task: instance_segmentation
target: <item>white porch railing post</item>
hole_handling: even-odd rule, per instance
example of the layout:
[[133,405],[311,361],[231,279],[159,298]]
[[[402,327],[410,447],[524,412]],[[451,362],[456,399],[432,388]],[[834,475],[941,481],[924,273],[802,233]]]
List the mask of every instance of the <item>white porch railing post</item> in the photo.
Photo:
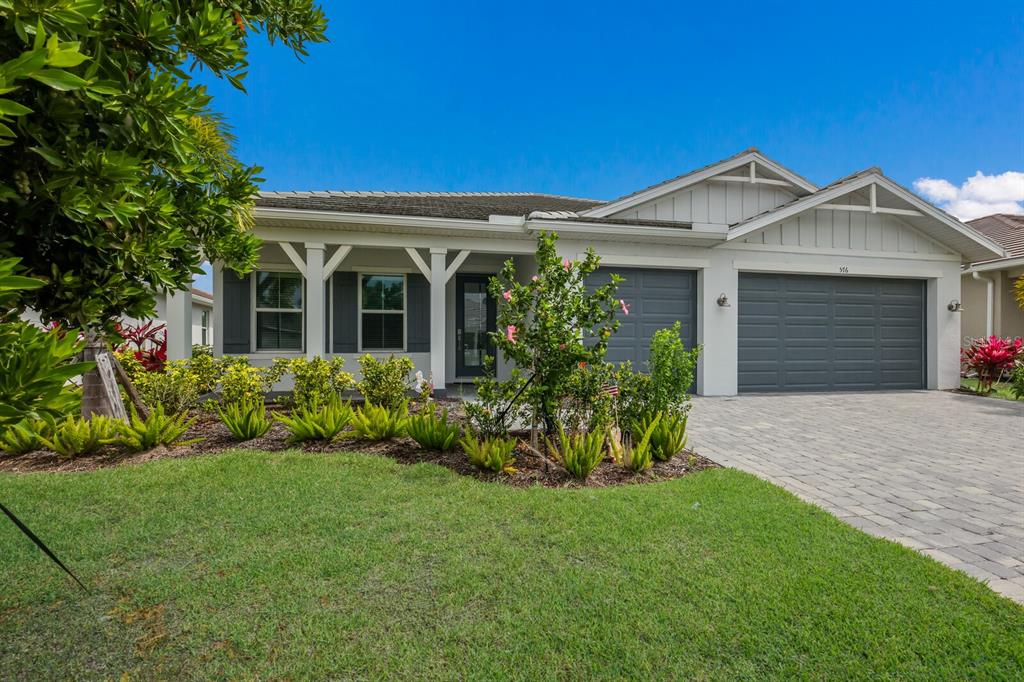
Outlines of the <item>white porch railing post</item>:
[[306,255],[305,261],[306,299],[305,313],[306,323],[306,352],[307,358],[312,359],[325,354],[325,305],[324,262],[325,245],[321,243],[305,243]]
[[215,357],[221,357],[223,352],[224,308],[224,290],[223,265],[219,262],[212,262],[213,275],[212,279],[213,311],[210,329],[213,336],[213,352]]
[[444,391],[446,379],[446,287],[447,283],[446,270],[447,248],[430,248],[430,255],[430,371],[435,391],[440,392]]

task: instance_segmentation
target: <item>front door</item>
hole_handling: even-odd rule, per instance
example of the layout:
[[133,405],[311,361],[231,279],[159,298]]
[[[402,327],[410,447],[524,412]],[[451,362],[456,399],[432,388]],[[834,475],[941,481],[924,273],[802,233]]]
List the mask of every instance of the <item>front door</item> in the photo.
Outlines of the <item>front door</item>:
[[476,376],[484,374],[484,358],[488,355],[494,355],[494,348],[487,334],[496,330],[496,308],[494,300],[488,295],[487,288],[491,275],[456,274],[456,371],[458,376]]

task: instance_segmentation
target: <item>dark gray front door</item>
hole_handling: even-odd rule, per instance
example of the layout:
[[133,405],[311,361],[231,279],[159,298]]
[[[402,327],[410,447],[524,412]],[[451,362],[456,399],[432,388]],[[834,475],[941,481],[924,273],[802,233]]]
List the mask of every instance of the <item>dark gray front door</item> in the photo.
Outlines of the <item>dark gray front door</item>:
[[883,390],[924,388],[925,382],[925,282],[918,280],[740,273],[739,278],[738,313],[738,391],[743,392]]
[[688,349],[697,344],[696,272],[686,270],[627,268],[608,266],[601,268],[591,276],[588,284],[599,286],[610,281],[610,273],[615,272],[626,280],[619,285],[618,296],[627,303],[629,314],[618,313],[619,331],[610,338],[606,361],[620,363],[629,359],[636,369],[646,371],[650,341],[655,331],[673,325],[677,320],[681,322],[681,334]]
[[494,355],[495,351],[488,334],[495,331],[496,319],[496,308],[494,300],[488,295],[487,288],[491,275],[467,275],[456,274],[456,372],[458,376],[478,376],[484,374],[484,358],[488,355]]

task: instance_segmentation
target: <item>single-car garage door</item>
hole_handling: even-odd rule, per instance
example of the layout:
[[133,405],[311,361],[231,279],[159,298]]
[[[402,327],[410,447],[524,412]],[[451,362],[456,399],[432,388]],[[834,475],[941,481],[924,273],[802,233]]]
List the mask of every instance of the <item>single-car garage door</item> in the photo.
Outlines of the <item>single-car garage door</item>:
[[618,297],[627,302],[629,315],[618,314],[620,325],[618,332],[610,338],[606,361],[618,363],[630,360],[636,369],[645,370],[651,337],[659,329],[671,326],[677,320],[681,322],[681,335],[688,349],[697,344],[696,313],[696,272],[684,270],[625,268],[611,266],[601,268],[591,276],[589,283],[596,287],[608,282],[613,271],[625,279],[619,286]]
[[925,282],[917,280],[740,273],[739,280],[738,329],[738,391],[747,392],[921,389],[925,384]]

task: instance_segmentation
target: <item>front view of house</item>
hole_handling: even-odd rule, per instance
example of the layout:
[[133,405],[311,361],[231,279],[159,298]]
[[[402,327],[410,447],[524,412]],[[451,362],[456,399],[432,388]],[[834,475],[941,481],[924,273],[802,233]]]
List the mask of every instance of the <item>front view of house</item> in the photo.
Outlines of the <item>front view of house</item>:
[[[557,231],[561,255],[576,259],[591,246],[603,259],[599,278],[615,271],[626,279],[619,292],[631,310],[610,345],[607,359],[643,366],[651,334],[679,319],[689,344],[704,345],[696,390],[708,396],[749,392],[874,390],[948,388],[959,385],[961,263],[1004,257],[1004,249],[871,168],[821,188],[752,149],[725,160],[611,201],[519,193],[263,192],[255,205],[255,233],[265,241],[258,270],[242,278],[214,263],[214,341],[217,354],[246,354],[254,363],[289,356],[342,356],[353,371],[358,354],[406,354],[441,389],[480,375],[495,321],[495,306],[486,293],[487,280],[511,257],[521,277],[530,277],[537,231]],[[186,343],[172,344],[171,356],[187,354]]]

